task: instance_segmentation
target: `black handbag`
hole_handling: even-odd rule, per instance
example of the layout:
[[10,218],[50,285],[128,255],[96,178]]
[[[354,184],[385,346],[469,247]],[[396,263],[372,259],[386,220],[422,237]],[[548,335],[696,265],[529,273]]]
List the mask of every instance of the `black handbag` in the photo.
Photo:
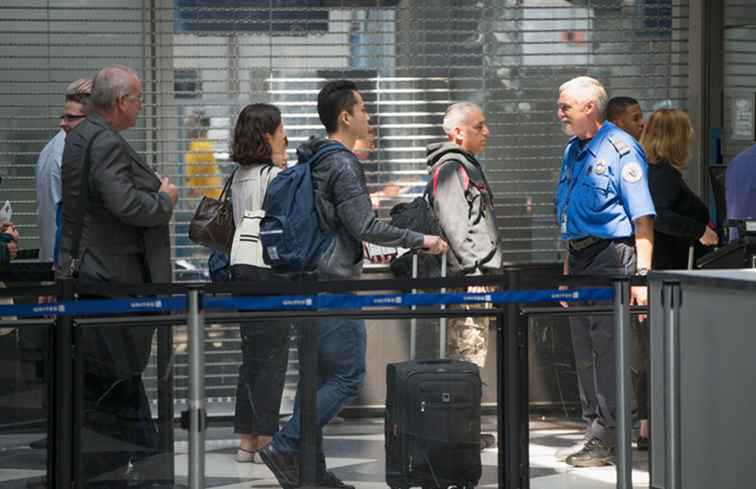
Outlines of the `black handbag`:
[[[399,203],[390,209],[391,225],[403,229],[410,229],[419,233],[429,235],[443,236],[443,232],[430,202],[430,186],[433,182],[429,182],[423,195],[408,203]],[[412,257],[418,250],[412,250],[391,261],[390,267],[395,276],[402,278],[436,278],[442,277],[441,269],[441,257],[437,255],[418,254],[418,264],[417,277],[412,275]]]
[[189,238],[194,242],[223,253],[230,254],[232,244],[235,231],[232,203],[230,199],[230,189],[236,170],[236,168],[226,181],[222,192],[218,199],[204,196],[196,209],[189,226]]

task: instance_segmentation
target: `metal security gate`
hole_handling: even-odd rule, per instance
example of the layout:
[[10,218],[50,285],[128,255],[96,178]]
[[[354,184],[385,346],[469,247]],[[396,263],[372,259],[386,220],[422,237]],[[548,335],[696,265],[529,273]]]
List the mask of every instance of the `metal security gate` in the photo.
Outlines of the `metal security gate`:
[[[41,149],[55,133],[65,87],[73,78],[92,77],[99,67],[115,63],[131,65],[143,75],[145,102],[138,125],[124,135],[157,170],[182,186],[173,229],[176,281],[207,278],[207,251],[187,240],[187,224],[201,195],[215,192],[233,165],[228,158],[229,137],[239,110],[248,103],[266,101],[282,108],[293,163],[297,144],[322,131],[314,99],[324,80],[339,78],[355,79],[366,97],[376,131],[375,149],[364,153],[366,176],[377,212],[384,218],[392,205],[420,194],[426,177],[425,146],[444,139],[439,125],[447,104],[469,99],[483,106],[492,134],[482,159],[495,191],[499,230],[507,262],[546,262],[559,260],[558,230],[553,217],[553,193],[565,139],[554,114],[558,85],[575,75],[588,74],[603,81],[611,95],[630,95],[640,100],[646,113],[660,106],[686,107],[687,77],[688,0],[479,0],[471,3],[452,0],[102,0],[4,0],[0,6],[0,108],[5,116],[0,129],[0,201],[10,200],[27,248],[37,247],[34,164]],[[218,326],[208,338],[208,368],[214,370],[206,385],[214,398],[225,399],[233,397],[239,356],[238,327]],[[207,141],[210,151],[191,151],[192,141]]]

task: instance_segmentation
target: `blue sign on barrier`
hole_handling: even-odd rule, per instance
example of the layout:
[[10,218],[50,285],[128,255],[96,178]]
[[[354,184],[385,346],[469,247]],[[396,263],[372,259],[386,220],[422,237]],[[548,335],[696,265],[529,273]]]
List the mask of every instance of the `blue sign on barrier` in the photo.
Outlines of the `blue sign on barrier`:
[[614,298],[614,290],[610,288],[585,288],[587,289],[561,290],[510,291],[479,294],[475,293],[429,293],[366,295],[344,294],[322,294],[311,296],[236,297],[224,298],[213,297],[203,299],[203,309],[242,310],[258,310],[293,309],[297,310],[328,309],[359,309],[365,307],[386,307],[446,305],[477,303],[492,303],[496,304],[517,303],[593,301],[608,301]]
[[[613,288],[585,288],[569,290],[506,291],[487,293],[430,293],[363,295],[347,294],[333,294],[245,297],[203,297],[202,309],[217,310],[282,310],[359,309],[365,307],[396,307],[488,303],[498,304],[519,303],[593,301],[608,301],[614,298]],[[137,312],[186,311],[186,295],[164,298],[112,299],[70,301],[50,304],[0,305],[0,316],[35,317],[45,317],[63,315],[122,314]]]
[[186,311],[186,296],[176,296],[165,298],[113,299],[91,299],[76,301],[68,301],[60,303],[40,304],[0,305],[0,316],[35,317],[48,317],[62,315],[72,315],[76,316],[100,314],[121,314],[149,312]]

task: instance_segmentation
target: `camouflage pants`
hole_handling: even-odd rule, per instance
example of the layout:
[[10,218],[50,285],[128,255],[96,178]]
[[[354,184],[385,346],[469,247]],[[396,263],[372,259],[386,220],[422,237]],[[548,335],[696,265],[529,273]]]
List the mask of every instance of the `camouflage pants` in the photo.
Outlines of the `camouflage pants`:
[[[480,368],[484,368],[489,342],[489,324],[491,317],[452,317],[447,320],[447,355],[448,359],[464,360],[477,364]],[[493,306],[489,303],[482,303],[478,304],[470,304],[452,305],[448,309],[462,309],[466,310],[477,309],[489,309]]]

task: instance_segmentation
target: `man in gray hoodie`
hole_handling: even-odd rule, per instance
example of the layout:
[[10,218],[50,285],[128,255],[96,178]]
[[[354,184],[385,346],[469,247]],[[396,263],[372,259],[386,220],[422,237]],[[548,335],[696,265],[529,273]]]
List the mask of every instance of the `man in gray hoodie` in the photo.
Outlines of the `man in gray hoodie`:
[[[427,161],[432,187],[431,198],[434,210],[449,245],[447,256],[450,273],[454,275],[477,276],[489,273],[495,273],[500,269],[502,261],[493,206],[493,196],[482,167],[476,158],[484,149],[490,132],[481,109],[473,103],[462,102],[451,105],[447,110],[443,122],[443,127],[449,142],[429,144]],[[488,345],[489,317],[449,318],[447,325],[447,353],[449,358],[465,360],[484,366]],[[486,293],[487,287],[470,287],[469,292]],[[489,303],[459,306],[461,308],[490,307]]]
[[[311,167],[316,206],[321,227],[327,230],[335,237],[319,258],[317,270],[318,279],[359,279],[362,271],[363,252],[362,241],[388,246],[423,249],[426,253],[437,254],[446,253],[448,246],[441,238],[394,227],[378,220],[372,208],[361,163],[352,152],[356,140],[369,138],[369,117],[362,97],[352,81],[341,80],[327,83],[320,92],[318,98],[318,112],[329,138],[312,138],[298,148],[299,155],[309,160],[324,144],[340,143],[344,150],[330,153]],[[319,321],[318,348],[320,380],[316,394],[315,417],[322,448],[322,429],[347,403],[358,395],[365,376],[366,333],[364,321],[346,318],[329,318]],[[259,453],[284,489],[296,488],[300,483],[299,453],[301,448],[300,441],[299,402],[295,402],[294,412],[291,419]],[[351,488],[326,469],[325,456],[321,453],[317,486],[345,489]]]
[[[484,149],[490,132],[481,109],[473,103],[461,102],[449,106],[443,119],[443,128],[449,142],[430,144],[427,151],[433,209],[449,245],[447,260],[450,273],[454,275],[477,276],[489,273],[497,273],[502,263],[493,204],[493,196],[482,167],[476,158]],[[469,361],[483,368],[487,354],[489,333],[489,317],[454,317],[447,320],[447,358]],[[481,433],[481,449],[496,446],[495,435]],[[491,308],[490,302],[454,306],[450,308]],[[470,293],[484,293],[490,291],[486,286],[468,287]]]

